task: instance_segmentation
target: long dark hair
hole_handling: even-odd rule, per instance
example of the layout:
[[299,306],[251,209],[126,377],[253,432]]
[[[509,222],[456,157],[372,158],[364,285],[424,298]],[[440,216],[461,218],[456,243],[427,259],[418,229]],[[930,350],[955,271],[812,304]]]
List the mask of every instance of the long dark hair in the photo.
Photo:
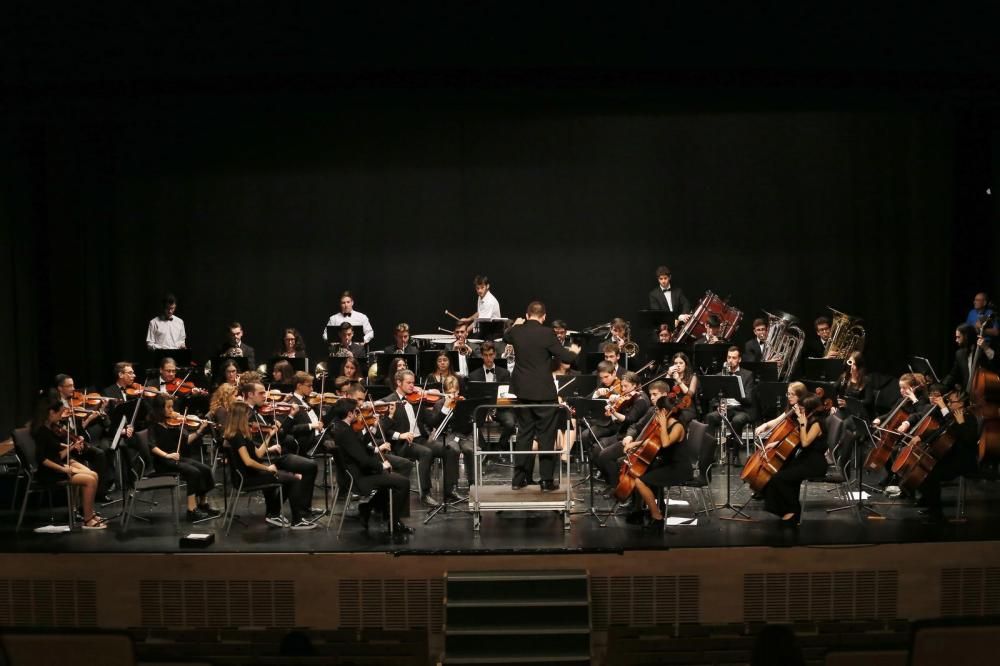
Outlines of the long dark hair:
[[285,351],[284,338],[289,334],[293,335],[295,339],[294,348],[297,357],[305,355],[305,345],[304,340],[298,330],[294,328],[285,328],[282,333],[280,343],[276,352],[275,351],[275,356],[281,356]]
[[153,423],[161,424],[165,423],[167,417],[166,406],[168,402],[172,402],[173,398],[165,394],[161,393],[152,398],[149,421]]
[[671,361],[672,363],[679,358],[685,362],[685,371],[682,378],[685,383],[690,383],[691,378],[694,376],[694,371],[690,360],[684,352],[678,352],[673,355]]
[[63,410],[63,405],[56,390],[49,390],[40,395],[37,401],[30,425],[30,431],[34,433],[48,425],[49,413]]
[[[859,389],[864,387],[866,382],[866,365],[861,351],[853,351],[848,357],[847,361],[853,361],[858,374],[858,380],[856,385]],[[849,367],[845,367],[845,370],[841,377],[841,383],[844,387],[851,385],[851,373]]]
[[978,334],[976,328],[971,325],[963,323],[956,327],[956,331],[960,333],[963,337],[961,347],[970,351],[977,345]]

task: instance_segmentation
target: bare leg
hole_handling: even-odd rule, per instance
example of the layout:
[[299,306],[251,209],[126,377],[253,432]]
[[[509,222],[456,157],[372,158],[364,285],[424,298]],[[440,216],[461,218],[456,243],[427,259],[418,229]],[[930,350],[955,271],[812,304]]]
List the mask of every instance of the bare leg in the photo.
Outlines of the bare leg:
[[639,479],[635,480],[636,489],[646,505],[649,508],[651,517],[655,520],[663,520],[663,515],[657,504],[655,495],[651,489]]

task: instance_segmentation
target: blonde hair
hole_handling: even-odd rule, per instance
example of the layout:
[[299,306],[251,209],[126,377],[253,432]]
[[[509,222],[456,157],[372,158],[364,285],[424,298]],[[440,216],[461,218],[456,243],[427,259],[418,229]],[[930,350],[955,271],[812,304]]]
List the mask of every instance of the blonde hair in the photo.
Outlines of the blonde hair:
[[238,433],[245,438],[250,438],[250,430],[249,421],[250,407],[247,402],[239,401],[234,401],[230,409],[229,417],[224,429],[223,436],[224,440],[232,440]]
[[212,413],[218,413],[219,409],[225,409],[227,412],[231,410],[233,404],[236,400],[237,389],[234,385],[227,383],[223,383],[218,386],[211,398],[209,411]]

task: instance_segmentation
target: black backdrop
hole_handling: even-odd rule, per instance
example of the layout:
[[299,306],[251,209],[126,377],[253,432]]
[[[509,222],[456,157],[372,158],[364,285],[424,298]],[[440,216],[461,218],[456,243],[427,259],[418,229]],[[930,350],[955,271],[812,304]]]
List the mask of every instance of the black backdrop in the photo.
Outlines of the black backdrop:
[[829,305],[864,318],[869,332],[868,357],[875,368],[897,372],[908,354],[922,353],[943,364],[949,356],[952,325],[967,312],[972,291],[993,281],[992,266],[968,262],[971,229],[989,252],[993,233],[963,214],[975,194],[966,170],[970,152],[988,165],[982,130],[970,134],[965,118],[948,106],[910,103],[866,108],[834,101],[803,108],[776,105],[697,108],[651,96],[614,99],[569,93],[418,94],[399,92],[309,98],[278,95],[219,99],[197,94],[149,97],[141,101],[56,102],[8,116],[5,128],[14,159],[6,163],[7,205],[3,208],[4,283],[0,358],[12,395],[0,402],[0,427],[26,419],[31,392],[62,370],[74,373],[79,384],[105,385],[118,358],[141,359],[146,326],[165,290],[176,293],[191,345],[200,361],[221,342],[227,321],[240,319],[260,357],[276,346],[282,326],[299,327],[314,357],[321,348],[320,333],[343,288],[354,291],[357,308],[371,316],[381,346],[397,321],[408,321],[416,333],[450,325],[442,310],[474,311],[473,275],[489,274],[505,315],[518,315],[532,298],[544,299],[551,313],[577,329],[621,315],[631,320],[644,305],[656,265],[666,263],[693,302],[706,288],[727,296],[746,313],[739,341],[749,336],[749,321],[763,309],[787,310],[808,323]]

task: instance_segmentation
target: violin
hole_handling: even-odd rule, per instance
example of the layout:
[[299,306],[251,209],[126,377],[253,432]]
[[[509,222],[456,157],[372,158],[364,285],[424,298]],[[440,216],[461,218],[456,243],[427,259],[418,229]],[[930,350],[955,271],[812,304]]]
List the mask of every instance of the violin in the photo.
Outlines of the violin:
[[250,430],[252,434],[259,434],[264,433],[270,436],[279,430],[279,426],[274,424],[262,424],[257,421],[252,421],[250,424]]
[[197,429],[203,424],[211,426],[218,426],[217,423],[199,417],[195,415],[184,415],[176,414],[167,417],[165,423],[166,427],[179,427],[183,426],[192,429]]
[[173,395],[179,394],[186,395],[207,395],[208,391],[195,386],[194,382],[190,381],[182,381],[178,379],[174,379],[165,385],[166,392]]
[[268,402],[261,406],[258,410],[262,415],[271,415],[275,414],[280,415],[287,415],[291,413],[293,409],[299,406],[295,403],[287,402]]
[[105,404],[114,399],[104,397],[95,392],[84,394],[79,391],[75,391],[70,399],[70,403],[75,407],[103,407]]
[[419,404],[421,401],[429,403],[435,403],[446,396],[436,389],[425,390],[423,389],[415,389],[405,396],[406,401],[413,405]]
[[79,435],[71,435],[64,427],[54,424],[49,427],[50,429],[57,438],[64,441],[69,440],[70,446],[78,448],[84,443],[84,438]]
[[316,393],[314,392],[309,395],[308,401],[311,406],[328,405],[334,405],[341,397],[334,393]]
[[153,398],[157,396],[160,392],[159,388],[155,386],[135,383],[125,389],[125,394],[131,397]]
[[639,390],[635,389],[626,394],[621,395],[614,399],[610,400],[608,408],[609,412],[612,411],[622,413],[630,409],[640,394]]

